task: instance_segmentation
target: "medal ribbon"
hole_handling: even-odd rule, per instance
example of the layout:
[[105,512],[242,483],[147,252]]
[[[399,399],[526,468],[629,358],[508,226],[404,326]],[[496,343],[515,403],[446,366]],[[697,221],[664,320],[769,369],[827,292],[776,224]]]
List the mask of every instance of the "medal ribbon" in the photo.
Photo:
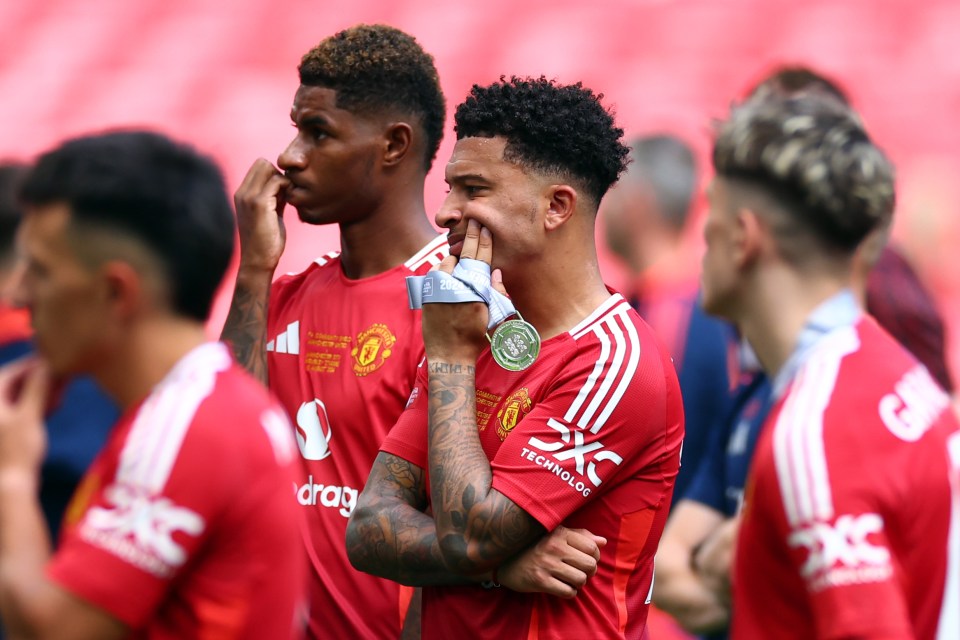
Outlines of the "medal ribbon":
[[490,265],[482,261],[462,257],[451,274],[437,270],[431,271],[423,276],[407,276],[406,281],[410,309],[421,309],[423,304],[481,302],[487,305],[489,314],[488,329],[492,329],[517,312],[511,300],[496,290],[492,285]]

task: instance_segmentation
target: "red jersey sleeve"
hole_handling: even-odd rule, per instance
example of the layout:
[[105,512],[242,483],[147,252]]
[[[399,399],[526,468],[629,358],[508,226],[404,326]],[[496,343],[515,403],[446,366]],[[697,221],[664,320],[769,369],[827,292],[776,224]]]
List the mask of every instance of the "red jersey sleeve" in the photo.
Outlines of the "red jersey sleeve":
[[676,376],[646,326],[624,313],[578,337],[575,355],[562,367],[538,404],[528,413],[503,443],[492,462],[494,488],[509,497],[550,531],[589,502],[624,482],[635,482],[643,489],[636,494],[632,508],[639,510],[669,502],[674,477],[679,467],[679,455],[683,432],[683,412]]
[[417,371],[416,382],[403,412],[380,446],[381,451],[400,457],[423,469],[428,469],[428,390],[427,367],[422,359]]

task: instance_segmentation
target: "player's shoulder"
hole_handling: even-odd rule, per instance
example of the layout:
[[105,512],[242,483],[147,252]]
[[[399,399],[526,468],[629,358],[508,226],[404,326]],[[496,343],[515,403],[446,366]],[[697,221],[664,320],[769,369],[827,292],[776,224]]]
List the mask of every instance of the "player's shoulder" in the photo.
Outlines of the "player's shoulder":
[[326,274],[336,274],[339,268],[340,258],[340,250],[328,252],[316,258],[299,271],[288,272],[276,278],[272,285],[274,293],[287,289],[294,289],[303,285],[303,283]]
[[277,422],[276,413],[282,414],[272,396],[265,387],[235,363],[226,345],[213,341],[196,349],[179,362],[143,405],[135,421],[147,423],[147,427],[170,433],[159,437],[176,437],[177,430],[189,433],[191,438],[184,444],[231,454],[245,448],[255,451],[263,448],[265,436],[269,436],[265,422]]
[[593,352],[614,360],[626,359],[643,368],[661,368],[669,357],[653,330],[620,294],[614,293],[592,313],[569,332],[576,344],[579,359]]

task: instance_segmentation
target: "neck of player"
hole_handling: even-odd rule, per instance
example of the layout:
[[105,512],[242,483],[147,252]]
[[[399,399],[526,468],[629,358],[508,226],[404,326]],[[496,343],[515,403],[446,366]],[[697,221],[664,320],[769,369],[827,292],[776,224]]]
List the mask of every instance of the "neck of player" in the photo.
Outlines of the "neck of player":
[[611,296],[602,279],[596,254],[592,247],[582,256],[572,256],[568,253],[559,254],[564,258],[561,262],[550,261],[541,257],[503,274],[505,288],[524,319],[536,328],[542,340],[546,340],[573,328],[587,317]]
[[768,270],[750,289],[754,294],[744,303],[738,324],[743,335],[749,342],[766,372],[771,375],[776,375],[796,348],[800,334],[808,318],[818,306],[850,285],[849,274],[798,272],[783,268]]
[[93,374],[102,387],[120,406],[124,412],[142,401],[185,355],[208,340],[203,324],[183,318],[166,315],[146,319],[128,328],[114,345],[109,356],[104,358]]
[[414,180],[404,194],[390,190],[391,196],[378,204],[370,214],[355,222],[341,223],[340,228],[341,252],[341,264],[346,277],[353,280],[372,277],[401,265],[440,233],[430,223],[425,212],[422,185]]

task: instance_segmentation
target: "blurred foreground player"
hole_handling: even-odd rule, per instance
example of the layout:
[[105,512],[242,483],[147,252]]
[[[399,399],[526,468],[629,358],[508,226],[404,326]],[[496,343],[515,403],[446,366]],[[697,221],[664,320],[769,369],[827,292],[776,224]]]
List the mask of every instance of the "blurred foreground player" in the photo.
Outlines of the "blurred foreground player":
[[[304,56],[299,67],[300,82],[290,115],[298,132],[277,160],[279,170],[262,158],[253,165],[236,195],[241,241],[241,259],[234,297],[222,336],[233,345],[238,360],[270,386],[295,422],[301,461],[294,493],[307,522],[305,542],[310,561],[310,636],[328,638],[395,638],[406,619],[413,590],[352,569],[343,546],[346,524],[383,438],[403,411],[423,355],[419,312],[408,307],[404,277],[424,273],[447,255],[447,242],[431,225],[424,210],[424,182],[441,141],[446,107],[432,57],[409,35],[391,27],[360,25],[330,36]],[[341,252],[326,253],[297,274],[283,275],[270,285],[286,242],[282,216],[285,202],[293,205],[304,223],[339,225]]]
[[[644,638],[653,571],[653,556],[664,523],[679,462],[683,420],[679,387],[671,362],[651,331],[620,294],[611,294],[600,277],[596,256],[595,225],[598,202],[623,170],[628,151],[613,120],[596,95],[579,84],[564,86],[545,80],[511,78],[486,87],[475,86],[456,112],[457,142],[445,173],[450,190],[436,221],[449,231],[451,254],[419,289],[427,303],[440,292],[461,290],[469,280],[476,291],[506,290],[525,321],[511,320],[514,333],[497,333],[487,342],[488,307],[472,302],[424,304],[423,333],[427,357],[406,411],[383,444],[346,533],[350,558],[359,568],[423,587],[423,638]],[[573,544],[568,555],[551,567],[555,588],[548,593],[517,593],[516,557],[568,528],[588,529],[602,548],[595,571],[580,562],[597,549]]]
[[711,187],[703,277],[705,310],[735,322],[772,378],[774,406],[759,438],[746,490],[734,568],[733,638],[956,638],[960,631],[956,601],[960,545],[958,475],[960,436],[947,396],[924,367],[860,308],[850,286],[855,251],[868,234],[888,223],[894,204],[892,168],[849,109],[835,100],[808,94],[794,98],[774,96],[746,101],[719,128],[713,159],[717,175]]
[[[24,266],[15,297],[30,310],[41,360],[21,361],[0,370],[0,609],[12,637],[49,638],[297,638],[297,607],[301,604],[303,563],[296,509],[290,498],[294,449],[287,419],[261,386],[234,364],[224,344],[206,342],[204,327],[215,291],[231,258],[235,225],[220,173],[210,161],[158,134],[124,131],[74,139],[41,157],[22,186],[25,214],[17,239]],[[38,471],[44,450],[43,413],[50,381],[81,373],[90,373],[125,411],[73,498],[59,549],[52,557],[37,498]]]
[[[46,455],[41,469],[40,500],[54,546],[58,540],[61,521],[71,497],[85,472],[99,452],[119,414],[116,405],[89,376],[76,376],[63,387],[46,418],[47,440]],[[27,164],[5,163],[0,166],[0,366],[34,352],[29,312],[11,305],[12,288],[18,283],[20,262],[16,259],[15,236],[22,217],[22,208],[17,200],[19,185],[28,172]]]

